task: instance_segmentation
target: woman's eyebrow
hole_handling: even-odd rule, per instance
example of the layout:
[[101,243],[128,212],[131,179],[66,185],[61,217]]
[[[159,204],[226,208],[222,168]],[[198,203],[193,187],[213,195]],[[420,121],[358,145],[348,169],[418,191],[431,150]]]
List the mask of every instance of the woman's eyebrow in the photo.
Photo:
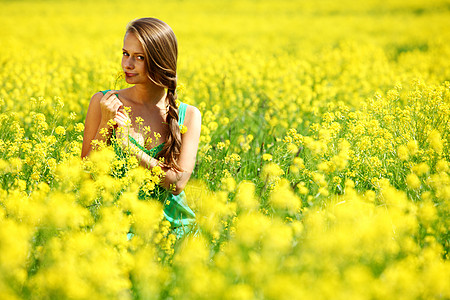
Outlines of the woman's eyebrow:
[[[126,52],[130,52],[129,51],[123,48],[122,50]],[[144,53],[136,52],[133,54],[142,54]]]

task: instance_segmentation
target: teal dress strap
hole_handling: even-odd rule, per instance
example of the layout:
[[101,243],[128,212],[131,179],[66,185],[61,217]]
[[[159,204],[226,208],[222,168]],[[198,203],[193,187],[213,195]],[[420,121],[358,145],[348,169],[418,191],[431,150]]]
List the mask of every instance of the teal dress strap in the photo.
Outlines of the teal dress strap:
[[179,125],[183,125],[187,108],[187,104],[182,102],[180,102],[180,104],[178,108],[179,120]]

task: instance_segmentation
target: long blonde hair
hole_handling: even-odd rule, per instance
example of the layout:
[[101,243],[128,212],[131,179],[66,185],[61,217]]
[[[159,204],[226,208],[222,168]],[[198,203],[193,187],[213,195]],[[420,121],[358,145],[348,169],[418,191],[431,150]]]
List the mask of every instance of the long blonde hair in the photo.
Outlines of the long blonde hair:
[[138,39],[142,45],[148,72],[148,77],[154,84],[167,89],[166,99],[168,100],[168,112],[166,120],[169,127],[169,132],[167,140],[157,157],[163,157],[166,165],[177,170],[182,171],[177,162],[180,154],[181,144],[181,135],[178,120],[178,109],[176,103],[177,96],[176,92],[177,82],[177,63],[178,49],[176,36],[173,31],[167,24],[160,20],[155,18],[141,18],[131,22],[127,25],[126,34],[133,33]]

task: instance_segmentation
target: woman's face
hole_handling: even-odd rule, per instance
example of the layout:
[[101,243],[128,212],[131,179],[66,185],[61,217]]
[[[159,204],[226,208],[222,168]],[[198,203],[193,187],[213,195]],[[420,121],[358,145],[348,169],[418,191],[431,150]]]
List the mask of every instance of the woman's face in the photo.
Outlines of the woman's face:
[[130,84],[139,84],[146,83],[150,81],[147,75],[147,71],[145,59],[144,54],[144,50],[141,44],[137,38],[134,33],[126,33],[124,40],[122,62],[122,68],[125,73],[126,82]]

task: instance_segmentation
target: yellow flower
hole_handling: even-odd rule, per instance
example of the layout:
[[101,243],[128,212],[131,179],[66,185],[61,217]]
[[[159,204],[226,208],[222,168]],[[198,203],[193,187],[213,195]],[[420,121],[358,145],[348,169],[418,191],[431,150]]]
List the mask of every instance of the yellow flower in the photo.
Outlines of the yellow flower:
[[66,132],[64,127],[60,126],[59,126],[55,128],[55,133],[58,135],[64,135]]
[[255,210],[259,207],[259,203],[255,197],[255,184],[249,181],[243,181],[238,185],[238,190],[236,196],[236,200],[238,207],[244,210],[250,211],[251,210]]
[[415,155],[417,153],[418,149],[418,144],[416,140],[410,140],[409,142],[408,140],[407,147],[410,155]]
[[294,165],[298,167],[299,169],[303,169],[305,168],[304,161],[303,159],[299,157],[295,157],[293,161]]
[[308,187],[307,189],[304,182],[299,182],[301,183],[297,184],[297,188],[298,188],[300,194],[305,195],[309,192]]
[[291,188],[288,180],[283,178],[275,187],[270,195],[269,200],[270,205],[275,209],[282,210],[286,210],[289,214],[293,214],[297,212],[301,207],[301,202],[298,198],[293,192]]
[[298,152],[298,147],[293,143],[289,143],[287,147],[287,151],[292,154],[294,154]]
[[241,157],[238,154],[234,153],[231,154],[226,156],[224,159],[225,164],[232,163],[230,164],[236,163],[237,165],[241,165],[240,164]]
[[164,174],[164,172],[160,166],[156,166],[152,168],[152,173],[158,176]]
[[[25,181],[21,179],[17,179],[16,182],[16,184],[19,189],[19,190],[24,191],[26,189],[27,185],[26,181]],[[37,180],[40,178],[35,179]]]
[[272,155],[267,153],[265,153],[262,155],[262,159],[265,161],[272,161]]
[[135,118],[135,123],[138,125],[142,126],[144,121],[142,118],[138,116],[138,117]]
[[261,174],[261,178],[264,180],[272,180],[284,174],[283,170],[277,164],[273,163],[269,163],[264,166],[262,171]]
[[443,145],[439,131],[435,130],[432,130],[428,137],[428,141],[435,152],[439,154],[441,153],[443,149]]
[[317,167],[319,170],[324,172],[327,173],[333,172],[335,168],[333,167],[335,167],[332,162],[328,161],[325,161],[318,164]]
[[430,225],[433,221],[437,219],[437,212],[435,206],[433,202],[429,200],[424,200],[421,204],[421,206],[418,212],[418,216],[420,220],[420,221],[426,225]]
[[397,149],[397,154],[400,160],[404,161],[408,159],[409,157],[408,152],[408,148],[406,146],[402,145],[400,145]]
[[181,134],[185,134],[187,131],[187,127],[184,125],[180,125],[180,132]]
[[102,128],[99,133],[104,137],[106,137],[107,136],[109,131],[108,130],[107,128]]
[[449,166],[448,162],[444,159],[440,159],[436,164],[436,171],[439,172],[448,172],[449,170]]
[[208,125],[208,127],[211,131],[215,131],[218,127],[218,123],[213,121],[214,122],[210,122]]
[[149,134],[151,131],[151,127],[149,126],[145,126],[143,129],[143,130],[145,134]]
[[329,196],[329,192],[327,188],[325,187],[320,187],[318,191],[320,195],[322,195],[326,197]]
[[406,178],[406,182],[409,188],[412,189],[417,189],[419,188],[421,184],[420,180],[416,174],[412,173],[409,173]]
[[76,123],[75,126],[75,131],[80,132],[84,131],[84,124],[82,123]]
[[21,170],[23,165],[22,160],[18,157],[14,157],[9,160],[9,170],[7,171],[15,173],[20,171]]
[[298,174],[300,170],[299,169],[296,165],[291,165],[289,168],[289,172],[293,174]]
[[224,149],[226,146],[227,145],[223,142],[218,142],[217,145],[217,149],[220,150]]
[[[112,119],[107,122],[107,126],[110,128],[112,128],[117,124],[116,121],[115,121]],[[106,128],[102,128],[102,129],[106,129],[107,130]]]
[[48,159],[47,163],[49,168],[51,169],[49,170],[55,171],[57,166],[57,163],[55,159],[54,158],[50,158],[51,159]]
[[221,124],[224,126],[228,125],[230,121],[229,118],[225,117],[224,117],[220,119]]
[[325,187],[327,186],[327,182],[326,182],[324,174],[319,173],[315,172],[311,174],[313,175],[312,176],[313,180],[317,185],[321,187]]
[[224,190],[230,192],[234,191],[236,187],[236,183],[233,177],[224,177],[221,181],[222,186]]
[[153,139],[150,137],[148,137],[145,141],[145,145],[149,147],[153,142]]
[[412,167],[412,171],[419,176],[423,175],[429,172],[430,168],[429,169],[429,165],[423,162],[418,164]]

